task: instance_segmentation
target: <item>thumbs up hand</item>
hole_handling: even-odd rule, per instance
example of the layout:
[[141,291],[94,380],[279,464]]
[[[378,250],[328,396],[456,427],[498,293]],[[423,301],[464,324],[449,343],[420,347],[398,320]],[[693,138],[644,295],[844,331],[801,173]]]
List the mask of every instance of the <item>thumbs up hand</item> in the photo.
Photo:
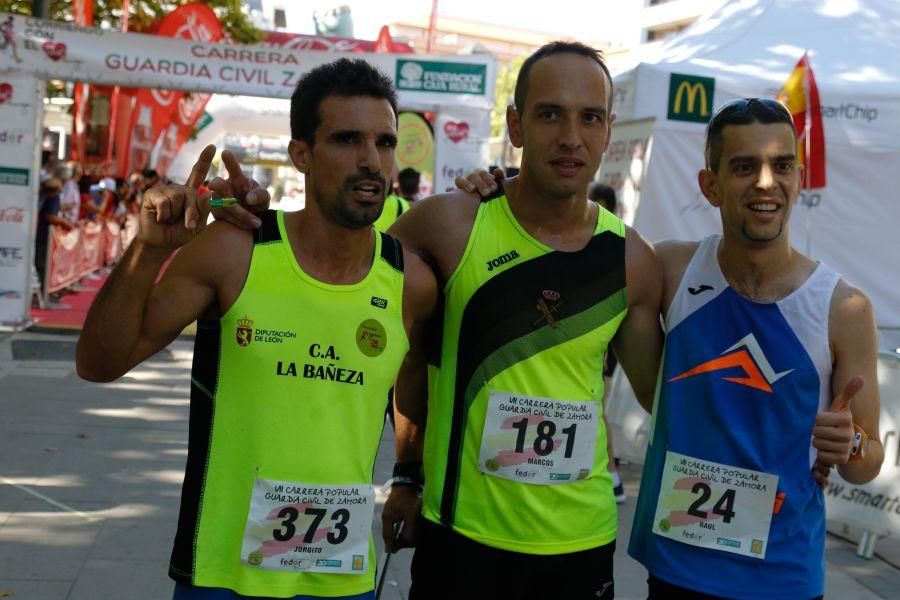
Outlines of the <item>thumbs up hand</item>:
[[818,414],[815,421],[812,445],[818,450],[817,461],[830,466],[848,463],[853,446],[855,434],[851,409],[851,402],[854,396],[859,393],[865,384],[865,380],[858,376],[851,379],[846,385],[843,390],[834,400],[829,410]]

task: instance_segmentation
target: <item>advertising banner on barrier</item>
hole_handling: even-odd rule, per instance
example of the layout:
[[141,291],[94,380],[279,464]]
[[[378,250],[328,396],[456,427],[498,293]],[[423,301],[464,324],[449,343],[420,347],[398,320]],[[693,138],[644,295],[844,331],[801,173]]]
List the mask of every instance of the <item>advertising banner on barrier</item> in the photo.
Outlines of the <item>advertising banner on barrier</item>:
[[[257,45],[238,46],[80,27],[71,23],[37,19],[26,16],[0,13],[0,21],[9,22],[10,49],[0,52],[0,70],[28,71],[41,78],[90,81],[97,84],[155,88],[161,87],[192,92],[222,93],[289,98],[300,76],[312,69],[335,59],[332,53]],[[417,56],[397,54],[366,54],[365,59],[391,77],[403,76],[404,82],[399,88],[407,105],[455,104],[491,108],[494,102],[495,61],[491,55],[440,56],[440,62],[419,60]]]
[[60,290],[75,283],[83,277],[101,268],[104,263],[107,230],[104,223],[85,222],[69,231],[52,225],[47,256],[46,283],[45,288],[48,293]]
[[[33,260],[32,234],[34,226],[39,182],[31,175],[37,171],[39,143],[35,124],[39,123],[38,114],[42,112],[43,83],[26,74],[0,73],[0,327],[17,329],[27,324],[30,298],[31,267]],[[4,56],[13,54],[9,48],[5,48],[0,54]]]

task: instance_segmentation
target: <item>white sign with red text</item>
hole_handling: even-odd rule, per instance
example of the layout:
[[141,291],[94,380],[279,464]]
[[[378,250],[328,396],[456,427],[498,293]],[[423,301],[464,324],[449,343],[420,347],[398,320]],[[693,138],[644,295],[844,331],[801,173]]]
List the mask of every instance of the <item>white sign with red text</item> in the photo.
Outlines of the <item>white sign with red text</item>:
[[488,136],[490,129],[490,113],[461,107],[449,107],[437,113],[435,129],[435,151],[434,192],[442,193],[455,186],[455,178],[470,172],[476,168],[488,169]]
[[[41,122],[38,112],[42,113],[43,84],[30,75],[0,72],[0,329],[18,329],[27,325],[30,296],[31,266],[34,248],[32,234],[35,224],[35,209],[37,205],[38,183],[36,176],[40,147],[35,124]],[[0,56],[13,55],[9,47],[0,52]]]
[[[0,22],[11,23],[3,32],[10,31],[8,46],[0,52],[0,70],[27,71],[41,78],[85,81],[106,85],[173,89],[191,92],[240,94],[244,95],[289,98],[301,76],[312,69],[335,60],[334,53],[261,45],[230,45],[76,26],[71,23],[38,19],[26,16],[0,13]],[[491,55],[475,55],[429,56],[442,61],[436,76],[444,74],[451,78],[459,72],[477,71],[478,87],[457,91],[421,89],[400,91],[401,103],[408,106],[462,105],[490,109],[494,102],[495,61]],[[398,63],[410,60],[410,54],[360,53],[351,57],[365,59],[393,79],[397,78]]]

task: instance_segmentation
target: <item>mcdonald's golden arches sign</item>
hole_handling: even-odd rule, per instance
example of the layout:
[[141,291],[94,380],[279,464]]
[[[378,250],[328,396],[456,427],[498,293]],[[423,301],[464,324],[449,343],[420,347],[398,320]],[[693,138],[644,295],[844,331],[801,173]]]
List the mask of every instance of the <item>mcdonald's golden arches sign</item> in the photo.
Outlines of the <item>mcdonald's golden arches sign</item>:
[[706,77],[672,73],[670,79],[668,106],[668,119],[704,123],[708,122],[712,115],[713,102],[715,86],[715,79]]

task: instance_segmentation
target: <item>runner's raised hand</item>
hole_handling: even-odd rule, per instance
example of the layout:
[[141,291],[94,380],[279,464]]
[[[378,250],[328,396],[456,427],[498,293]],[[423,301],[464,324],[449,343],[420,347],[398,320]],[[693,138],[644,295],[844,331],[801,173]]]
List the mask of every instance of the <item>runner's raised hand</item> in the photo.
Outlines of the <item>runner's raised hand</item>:
[[269,207],[270,197],[268,191],[253,180],[245,176],[237,160],[230,151],[226,150],[222,152],[222,161],[228,174],[227,180],[217,177],[211,180],[208,187],[213,193],[213,198],[235,198],[240,203],[230,206],[213,208],[212,213],[217,220],[224,220],[240,228],[249,229],[259,227],[261,222],[254,214],[265,211]]
[[172,184],[146,190],[142,199],[140,217],[140,225],[137,238],[143,245],[152,248],[174,250],[184,245],[205,228],[209,209],[209,195],[198,196],[198,190],[210,168],[216,149],[214,145],[208,145],[201,153],[191,172],[185,185]]
[[847,464],[853,447],[854,435],[853,418],[851,410],[851,402],[854,396],[860,392],[865,384],[865,380],[858,376],[851,379],[846,385],[843,390],[833,401],[829,411],[820,413],[816,416],[815,425],[813,429],[813,446],[818,450],[817,461],[829,465]]

